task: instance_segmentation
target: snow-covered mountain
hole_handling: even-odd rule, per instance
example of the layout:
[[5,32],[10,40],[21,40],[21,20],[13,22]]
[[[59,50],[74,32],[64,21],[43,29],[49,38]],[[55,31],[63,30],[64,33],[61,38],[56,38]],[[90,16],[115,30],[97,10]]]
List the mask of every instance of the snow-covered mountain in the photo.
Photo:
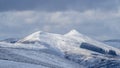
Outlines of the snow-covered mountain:
[[92,39],[82,34],[75,30],[72,30],[66,34],[63,35],[59,34],[49,33],[41,31],[40,31],[33,33],[26,37],[18,41],[14,44],[7,43],[1,42],[0,45],[0,54],[1,54],[0,58],[3,62],[7,62],[5,61],[8,60],[7,63],[11,61],[15,63],[17,63],[19,62],[31,64],[41,66],[44,68],[44,67],[57,68],[120,68],[120,50],[116,48],[105,44]]
[[76,48],[88,50],[99,53],[100,53],[102,52],[92,50],[95,49],[93,48],[104,50],[105,53],[103,54],[107,54],[111,55],[113,54],[109,54],[110,49],[111,50],[116,52],[115,53],[118,55],[120,54],[120,50],[118,49],[107,45],[99,42],[88,37],[83,35],[84,34],[81,34],[75,30],[71,30],[70,32],[64,35],[49,33],[44,32],[40,31],[34,33],[28,36],[23,39],[18,41],[18,43],[39,43],[45,45],[47,47],[57,48],[63,52],[66,52],[70,50],[73,50],[73,48],[77,49]]

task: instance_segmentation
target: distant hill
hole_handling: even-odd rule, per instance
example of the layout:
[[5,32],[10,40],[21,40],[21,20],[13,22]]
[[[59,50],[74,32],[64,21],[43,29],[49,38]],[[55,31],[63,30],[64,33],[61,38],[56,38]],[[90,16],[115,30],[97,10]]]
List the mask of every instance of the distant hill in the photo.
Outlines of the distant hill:
[[8,39],[0,40],[0,42],[14,43],[15,43],[20,39],[18,38],[6,38]]
[[105,40],[102,42],[109,45],[120,49],[120,39],[112,39],[110,40]]

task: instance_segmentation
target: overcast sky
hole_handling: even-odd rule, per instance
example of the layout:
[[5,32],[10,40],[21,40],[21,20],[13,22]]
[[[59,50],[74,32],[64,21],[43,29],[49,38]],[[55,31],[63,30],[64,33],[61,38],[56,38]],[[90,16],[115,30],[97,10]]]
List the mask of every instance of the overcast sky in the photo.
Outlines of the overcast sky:
[[79,31],[81,33],[87,35],[91,37],[99,40],[108,39],[120,39],[120,0],[0,0],[0,39],[8,38],[13,37],[23,37],[27,36],[27,35],[39,30],[44,31],[56,33],[64,34],[68,32],[73,29],[75,29]]

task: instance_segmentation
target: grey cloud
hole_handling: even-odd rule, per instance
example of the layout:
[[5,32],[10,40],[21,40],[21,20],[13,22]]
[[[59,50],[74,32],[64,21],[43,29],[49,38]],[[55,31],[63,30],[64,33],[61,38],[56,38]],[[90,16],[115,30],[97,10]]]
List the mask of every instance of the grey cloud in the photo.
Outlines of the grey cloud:
[[15,10],[19,11],[26,10],[33,10],[48,11],[58,11],[73,10],[82,11],[91,9],[100,10],[105,10],[105,11],[109,10],[107,11],[112,10],[117,10],[119,6],[120,2],[119,0],[0,0],[0,11],[10,11]]

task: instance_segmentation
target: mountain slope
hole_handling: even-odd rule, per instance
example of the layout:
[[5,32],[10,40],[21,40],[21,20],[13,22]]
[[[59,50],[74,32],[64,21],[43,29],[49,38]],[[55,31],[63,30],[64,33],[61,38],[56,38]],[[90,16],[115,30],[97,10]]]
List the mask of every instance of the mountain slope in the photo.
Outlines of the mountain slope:
[[81,34],[75,30],[73,30],[68,33],[64,35],[75,40],[82,43],[88,43],[92,45],[90,46],[94,46],[100,48],[101,48],[107,52],[109,52],[109,50],[113,50],[119,53],[117,54],[120,54],[120,53],[119,49],[109,46],[105,44],[92,39],[82,34]]

